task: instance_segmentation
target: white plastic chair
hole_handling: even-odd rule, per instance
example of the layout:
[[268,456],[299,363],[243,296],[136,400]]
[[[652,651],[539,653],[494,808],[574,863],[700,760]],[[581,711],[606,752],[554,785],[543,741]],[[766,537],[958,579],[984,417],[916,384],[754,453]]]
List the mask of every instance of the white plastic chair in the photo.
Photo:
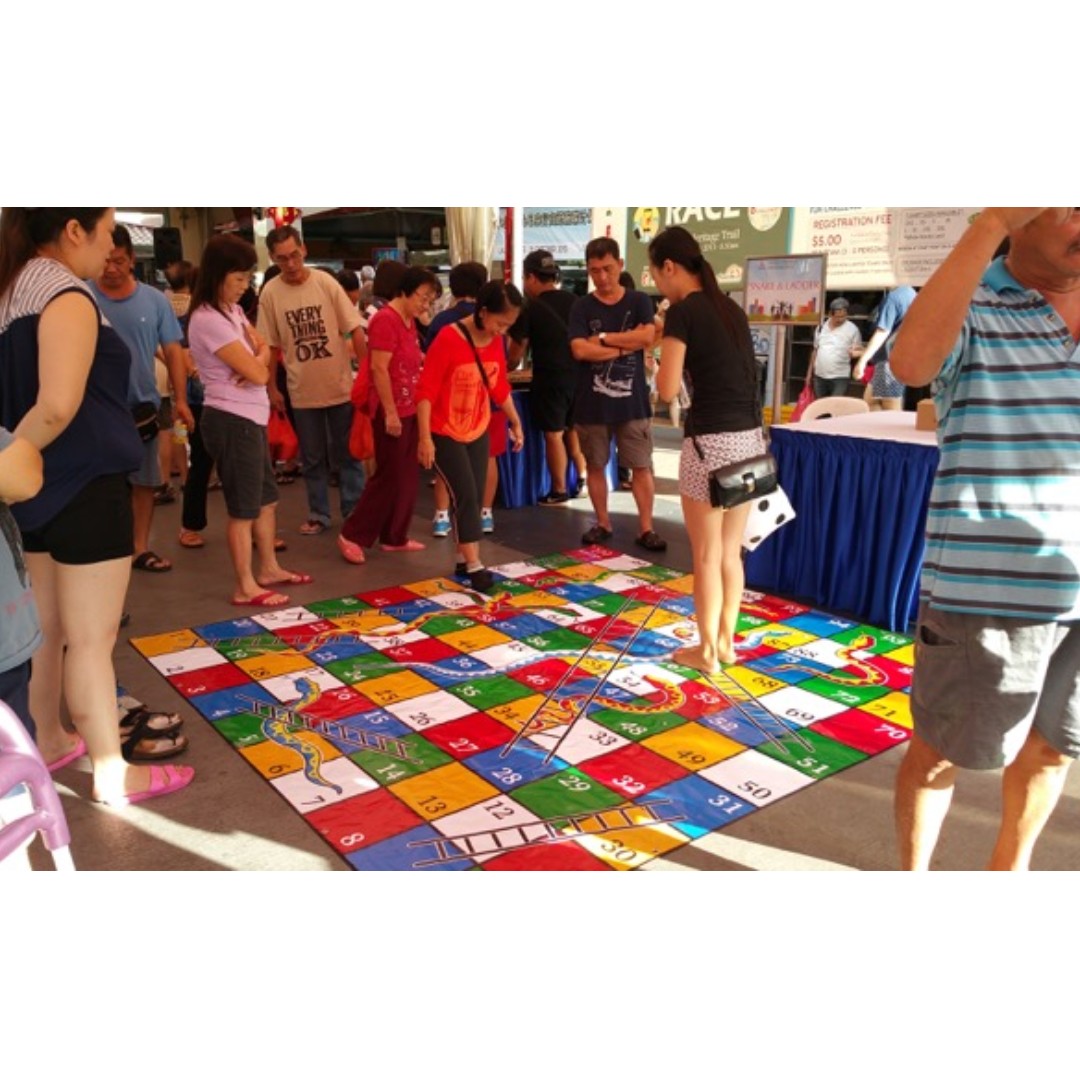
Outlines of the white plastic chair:
[[866,413],[870,411],[866,402],[862,399],[837,396],[816,399],[807,406],[800,417],[800,423],[818,419]]
[[[0,798],[10,794],[22,785],[28,794],[30,812],[6,822],[0,817],[0,861],[20,850],[39,832],[47,849],[51,852],[57,870],[71,871],[75,869],[69,849],[70,835],[60,799],[47,768],[29,735],[10,707],[0,700]],[[6,801],[16,804],[14,798]]]

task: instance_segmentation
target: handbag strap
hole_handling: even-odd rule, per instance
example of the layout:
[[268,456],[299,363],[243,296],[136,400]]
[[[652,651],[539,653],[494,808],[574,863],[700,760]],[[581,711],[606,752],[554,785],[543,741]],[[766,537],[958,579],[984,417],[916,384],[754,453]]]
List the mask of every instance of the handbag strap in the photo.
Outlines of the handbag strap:
[[477,347],[467,327],[465,326],[463,321],[459,321],[456,325],[463,334],[472,349],[475,361],[480,372],[482,381],[493,404],[495,403],[491,387]]

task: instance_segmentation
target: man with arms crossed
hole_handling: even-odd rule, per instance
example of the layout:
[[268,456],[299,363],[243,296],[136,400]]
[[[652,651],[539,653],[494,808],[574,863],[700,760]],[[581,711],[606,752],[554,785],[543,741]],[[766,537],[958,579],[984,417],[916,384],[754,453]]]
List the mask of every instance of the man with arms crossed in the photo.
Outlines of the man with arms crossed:
[[620,463],[632,470],[632,491],[638,511],[640,531],[634,542],[649,551],[666,551],[667,543],[653,531],[654,485],[652,467],[651,409],[643,352],[652,346],[656,334],[652,301],[645,293],[625,289],[618,281],[623,267],[617,242],[607,236],[591,240],[586,247],[586,266],[595,291],[577,300],[570,315],[570,342],[572,355],[579,364],[574,414],[581,447],[587,462],[587,486],[598,522],[583,535],[582,543],[593,544],[607,542],[613,534],[608,506],[607,466],[611,436],[615,435]]
[[[895,376],[912,387],[933,383],[942,455],[930,502],[912,697],[914,735],[897,777],[895,809],[903,868],[927,869],[950,803],[957,768],[1004,769],[1001,824],[989,869],[1027,869],[1035,842],[1057,803],[1072,759],[1080,754],[1080,548],[1075,537],[1080,505],[1080,208],[985,208],[912,304],[889,359]],[[1011,253],[986,265],[1007,235]]]

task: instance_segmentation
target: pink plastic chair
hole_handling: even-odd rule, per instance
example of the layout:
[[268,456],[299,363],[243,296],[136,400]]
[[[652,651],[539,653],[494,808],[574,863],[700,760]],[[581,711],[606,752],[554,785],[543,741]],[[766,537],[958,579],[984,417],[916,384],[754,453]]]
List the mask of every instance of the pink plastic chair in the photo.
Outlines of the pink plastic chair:
[[75,870],[69,849],[70,834],[59,796],[47,768],[24,727],[11,709],[4,702],[0,702],[0,799],[22,784],[26,786],[32,808],[29,813],[0,826],[0,862],[22,848],[39,831],[46,847],[51,852],[57,870]]

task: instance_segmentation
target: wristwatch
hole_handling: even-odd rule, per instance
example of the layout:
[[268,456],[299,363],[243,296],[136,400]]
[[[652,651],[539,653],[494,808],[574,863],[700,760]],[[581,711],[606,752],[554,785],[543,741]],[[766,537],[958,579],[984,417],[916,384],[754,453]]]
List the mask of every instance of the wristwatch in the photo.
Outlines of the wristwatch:
[[602,331],[598,335],[598,340],[601,346],[606,346],[606,332]]

